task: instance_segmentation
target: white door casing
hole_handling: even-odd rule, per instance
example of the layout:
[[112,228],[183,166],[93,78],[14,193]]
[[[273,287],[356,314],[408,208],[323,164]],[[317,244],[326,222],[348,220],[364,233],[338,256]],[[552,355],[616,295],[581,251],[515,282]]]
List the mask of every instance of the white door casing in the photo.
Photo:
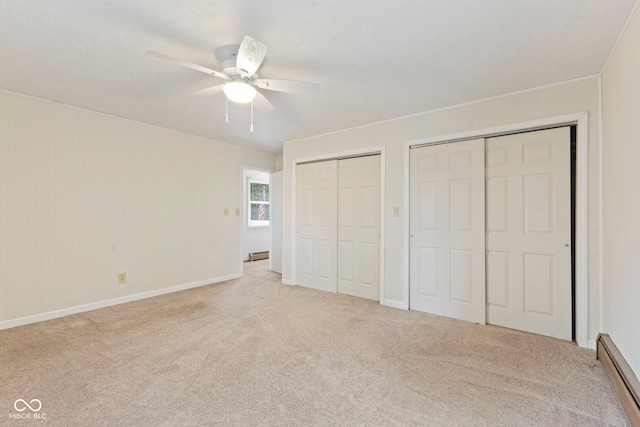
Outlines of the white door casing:
[[296,169],[296,247],[297,273],[296,284],[324,291],[336,292],[337,284],[336,260],[337,244],[337,160],[325,161],[298,165]]
[[487,322],[493,324],[567,340],[572,340],[571,280],[571,199],[570,176],[570,131],[568,127],[524,133],[487,139],[486,152],[487,226]]
[[380,297],[379,262],[380,222],[380,155],[369,156],[338,160],[338,293],[346,294],[379,301]]
[[270,221],[270,237],[269,260],[269,269],[282,274],[282,259],[283,239],[282,235],[283,229],[283,172],[275,172],[270,175],[270,203],[269,207]]
[[485,286],[485,211],[484,188],[484,138],[459,142],[415,148],[410,152],[410,299],[409,304],[412,309],[484,324],[486,319]]

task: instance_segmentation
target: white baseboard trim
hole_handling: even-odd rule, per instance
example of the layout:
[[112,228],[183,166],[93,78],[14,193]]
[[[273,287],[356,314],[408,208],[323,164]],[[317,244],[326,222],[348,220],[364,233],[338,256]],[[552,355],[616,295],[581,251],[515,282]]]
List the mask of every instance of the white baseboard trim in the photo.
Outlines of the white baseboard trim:
[[21,326],[62,317],[70,315],[139,300],[207,285],[240,278],[242,277],[242,273],[238,273],[230,275],[178,285],[160,289],[139,293],[77,306],[22,317],[3,321],[0,321],[0,330]]
[[382,300],[381,299],[381,304],[387,306],[400,309],[407,310],[409,309],[408,305],[405,302],[386,299]]
[[587,348],[589,349],[596,350],[596,340],[588,340],[587,344]]
[[288,279],[283,279],[282,278],[281,283],[286,285],[295,286],[296,284],[292,281]]

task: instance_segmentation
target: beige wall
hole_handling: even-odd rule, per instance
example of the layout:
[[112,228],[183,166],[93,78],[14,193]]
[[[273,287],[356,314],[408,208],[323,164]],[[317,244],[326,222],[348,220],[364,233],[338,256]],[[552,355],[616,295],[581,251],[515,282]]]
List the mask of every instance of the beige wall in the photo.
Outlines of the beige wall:
[[637,7],[635,13],[603,72],[602,79],[603,103],[603,295],[603,331],[608,333],[636,374],[640,378],[640,86],[640,13]]
[[[41,319],[43,313],[66,314],[70,308],[129,298],[133,295],[160,293],[172,287],[197,285],[239,275],[242,271],[241,217],[234,216],[235,208],[242,209],[242,166],[268,170],[275,169],[275,156],[137,123],[0,90],[0,327],[28,321]],[[119,272],[127,272],[127,284],[117,284]],[[222,215],[226,206],[231,215]]]
[[600,315],[599,308],[599,157],[599,101],[597,76],[580,80],[461,106],[380,123],[321,136],[285,143],[283,164],[284,174],[284,225],[283,280],[287,283],[294,283],[292,240],[294,235],[292,193],[294,188],[293,173],[297,161],[329,157],[337,153],[383,149],[385,173],[384,215],[384,293],[381,303],[398,307],[406,307],[408,303],[406,288],[407,273],[405,260],[408,255],[406,240],[408,232],[404,212],[398,217],[392,217],[393,207],[406,208],[406,186],[404,180],[406,171],[405,154],[407,141],[465,132],[581,112],[589,112],[588,141],[588,259],[588,344],[592,346],[599,330]]

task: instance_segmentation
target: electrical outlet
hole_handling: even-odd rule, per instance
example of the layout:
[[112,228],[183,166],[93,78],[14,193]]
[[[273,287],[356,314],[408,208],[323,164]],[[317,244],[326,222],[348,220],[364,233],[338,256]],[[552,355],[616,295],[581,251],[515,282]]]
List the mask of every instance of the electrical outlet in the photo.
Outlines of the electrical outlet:
[[224,215],[227,216],[229,215],[229,210],[228,208],[224,208]]
[[393,216],[395,217],[399,217],[400,215],[400,208],[398,207],[394,207],[393,210]]
[[126,283],[126,273],[119,273],[118,276],[118,283]]

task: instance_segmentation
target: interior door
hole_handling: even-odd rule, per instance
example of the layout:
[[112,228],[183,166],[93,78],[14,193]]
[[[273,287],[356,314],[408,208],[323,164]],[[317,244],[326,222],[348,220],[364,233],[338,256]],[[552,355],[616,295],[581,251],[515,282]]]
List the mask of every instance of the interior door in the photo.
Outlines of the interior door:
[[280,273],[282,273],[282,239],[283,217],[283,172],[275,172],[270,175],[270,203],[269,207],[270,221],[270,241],[269,260],[270,270]]
[[410,308],[412,309],[484,324],[486,316],[485,293],[485,248],[484,139],[472,140],[411,149],[410,163]]
[[379,277],[380,229],[380,155],[369,156],[340,160],[338,166],[338,292],[346,294],[376,300],[380,299],[379,289],[380,285]]
[[568,340],[572,339],[571,278],[571,200],[570,177],[570,131],[568,127],[487,139],[486,161],[487,217],[487,322],[493,324]]
[[337,160],[332,160],[298,165],[296,169],[296,250],[297,254],[296,283],[303,286],[326,291],[336,292],[337,284],[336,263],[337,241]]

